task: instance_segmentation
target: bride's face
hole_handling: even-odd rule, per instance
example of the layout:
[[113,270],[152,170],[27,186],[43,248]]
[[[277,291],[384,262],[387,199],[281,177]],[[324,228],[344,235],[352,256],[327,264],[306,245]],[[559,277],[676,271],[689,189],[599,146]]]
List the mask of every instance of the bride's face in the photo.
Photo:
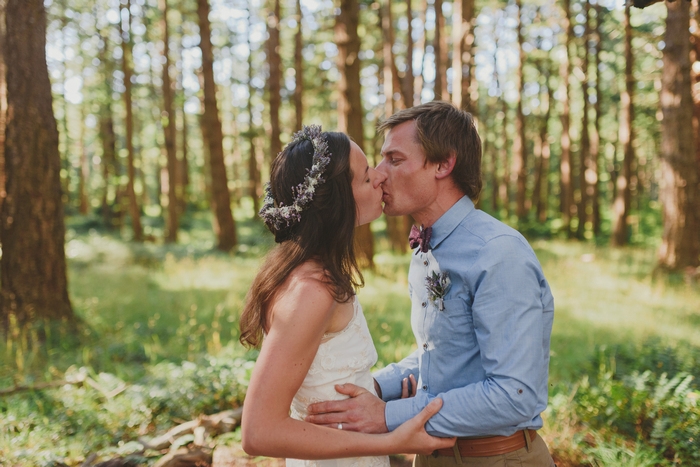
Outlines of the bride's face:
[[353,175],[352,184],[352,189],[357,211],[356,221],[356,225],[361,225],[366,224],[379,217],[382,212],[382,194],[381,184],[386,178],[384,175],[368,165],[367,159],[364,153],[356,143],[351,142],[350,161],[350,167]]

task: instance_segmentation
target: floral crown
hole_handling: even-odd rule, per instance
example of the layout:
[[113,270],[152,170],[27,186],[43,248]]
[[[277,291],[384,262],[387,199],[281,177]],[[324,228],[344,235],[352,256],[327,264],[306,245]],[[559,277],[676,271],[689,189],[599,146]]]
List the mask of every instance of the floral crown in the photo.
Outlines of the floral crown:
[[322,131],[320,125],[311,125],[303,126],[302,130],[295,133],[290,144],[300,141],[307,140],[311,142],[314,150],[312,163],[312,167],[308,170],[303,182],[292,189],[294,200],[291,205],[286,206],[282,203],[276,203],[273,197],[269,182],[265,187],[265,197],[263,205],[259,212],[260,216],[268,226],[273,226],[276,231],[301,221],[301,212],[308,207],[313,198],[316,186],[324,182],[323,174],[330,161],[330,153],[327,143],[321,136]]

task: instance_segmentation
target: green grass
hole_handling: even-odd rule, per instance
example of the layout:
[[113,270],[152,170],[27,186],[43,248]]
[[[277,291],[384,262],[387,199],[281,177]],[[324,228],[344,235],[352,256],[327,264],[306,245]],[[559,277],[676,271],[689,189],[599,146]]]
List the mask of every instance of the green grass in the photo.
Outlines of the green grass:
[[[104,386],[103,392],[87,386],[73,386],[0,398],[0,460],[3,465],[44,465],[53,459],[78,466],[89,452],[108,453],[141,435],[147,435],[200,412],[211,412],[240,403],[255,352],[246,352],[237,341],[237,322],[246,292],[265,251],[273,244],[258,222],[239,223],[242,245],[232,256],[214,252],[211,239],[195,230],[183,235],[189,242],[173,246],[153,244],[133,245],[75,223],[67,238],[70,293],[75,312],[83,323],[77,336],[62,326],[49,327],[47,345],[37,345],[37,331],[15,329],[0,349],[0,388],[55,380],[83,371]],[[637,440],[597,442],[587,451],[578,437],[582,420],[570,407],[582,378],[597,372],[596,366],[605,349],[619,349],[618,365],[626,364],[654,338],[655,346],[680,354],[700,347],[700,288],[676,278],[651,280],[655,251],[645,248],[614,250],[589,243],[570,243],[554,240],[532,242],[554,293],[556,310],[552,341],[550,374],[552,397],[545,434],[562,459],[575,459],[583,465],[638,465],[655,458],[646,444],[636,447]],[[366,286],[359,294],[379,355],[378,368],[401,358],[415,348],[409,317],[410,309],[406,278],[410,256],[378,252],[375,272],[365,271]],[[130,389],[112,397],[104,396],[122,383]],[[698,368],[692,365],[669,364],[661,370]],[[228,375],[232,384],[221,385],[222,375]],[[202,224],[203,218],[189,219],[192,225]],[[659,354],[647,354],[645,358],[655,362]]]

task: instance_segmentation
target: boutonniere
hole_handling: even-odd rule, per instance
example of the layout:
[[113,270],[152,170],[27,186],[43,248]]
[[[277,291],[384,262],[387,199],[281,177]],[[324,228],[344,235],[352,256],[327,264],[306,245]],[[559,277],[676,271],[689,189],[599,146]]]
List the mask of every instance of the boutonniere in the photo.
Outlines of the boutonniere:
[[425,281],[427,288],[429,300],[435,303],[438,307],[440,311],[444,311],[444,299],[450,287],[451,283],[447,272],[440,272],[432,271],[425,279]]

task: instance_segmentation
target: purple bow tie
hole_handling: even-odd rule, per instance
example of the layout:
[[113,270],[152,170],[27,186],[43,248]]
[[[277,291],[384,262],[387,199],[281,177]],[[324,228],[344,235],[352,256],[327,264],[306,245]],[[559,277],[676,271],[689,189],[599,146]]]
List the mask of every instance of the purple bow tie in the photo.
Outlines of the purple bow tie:
[[420,251],[424,253],[430,249],[430,241],[432,233],[432,227],[425,228],[421,225],[420,229],[413,224],[409,236],[409,244],[412,249],[420,246]]

